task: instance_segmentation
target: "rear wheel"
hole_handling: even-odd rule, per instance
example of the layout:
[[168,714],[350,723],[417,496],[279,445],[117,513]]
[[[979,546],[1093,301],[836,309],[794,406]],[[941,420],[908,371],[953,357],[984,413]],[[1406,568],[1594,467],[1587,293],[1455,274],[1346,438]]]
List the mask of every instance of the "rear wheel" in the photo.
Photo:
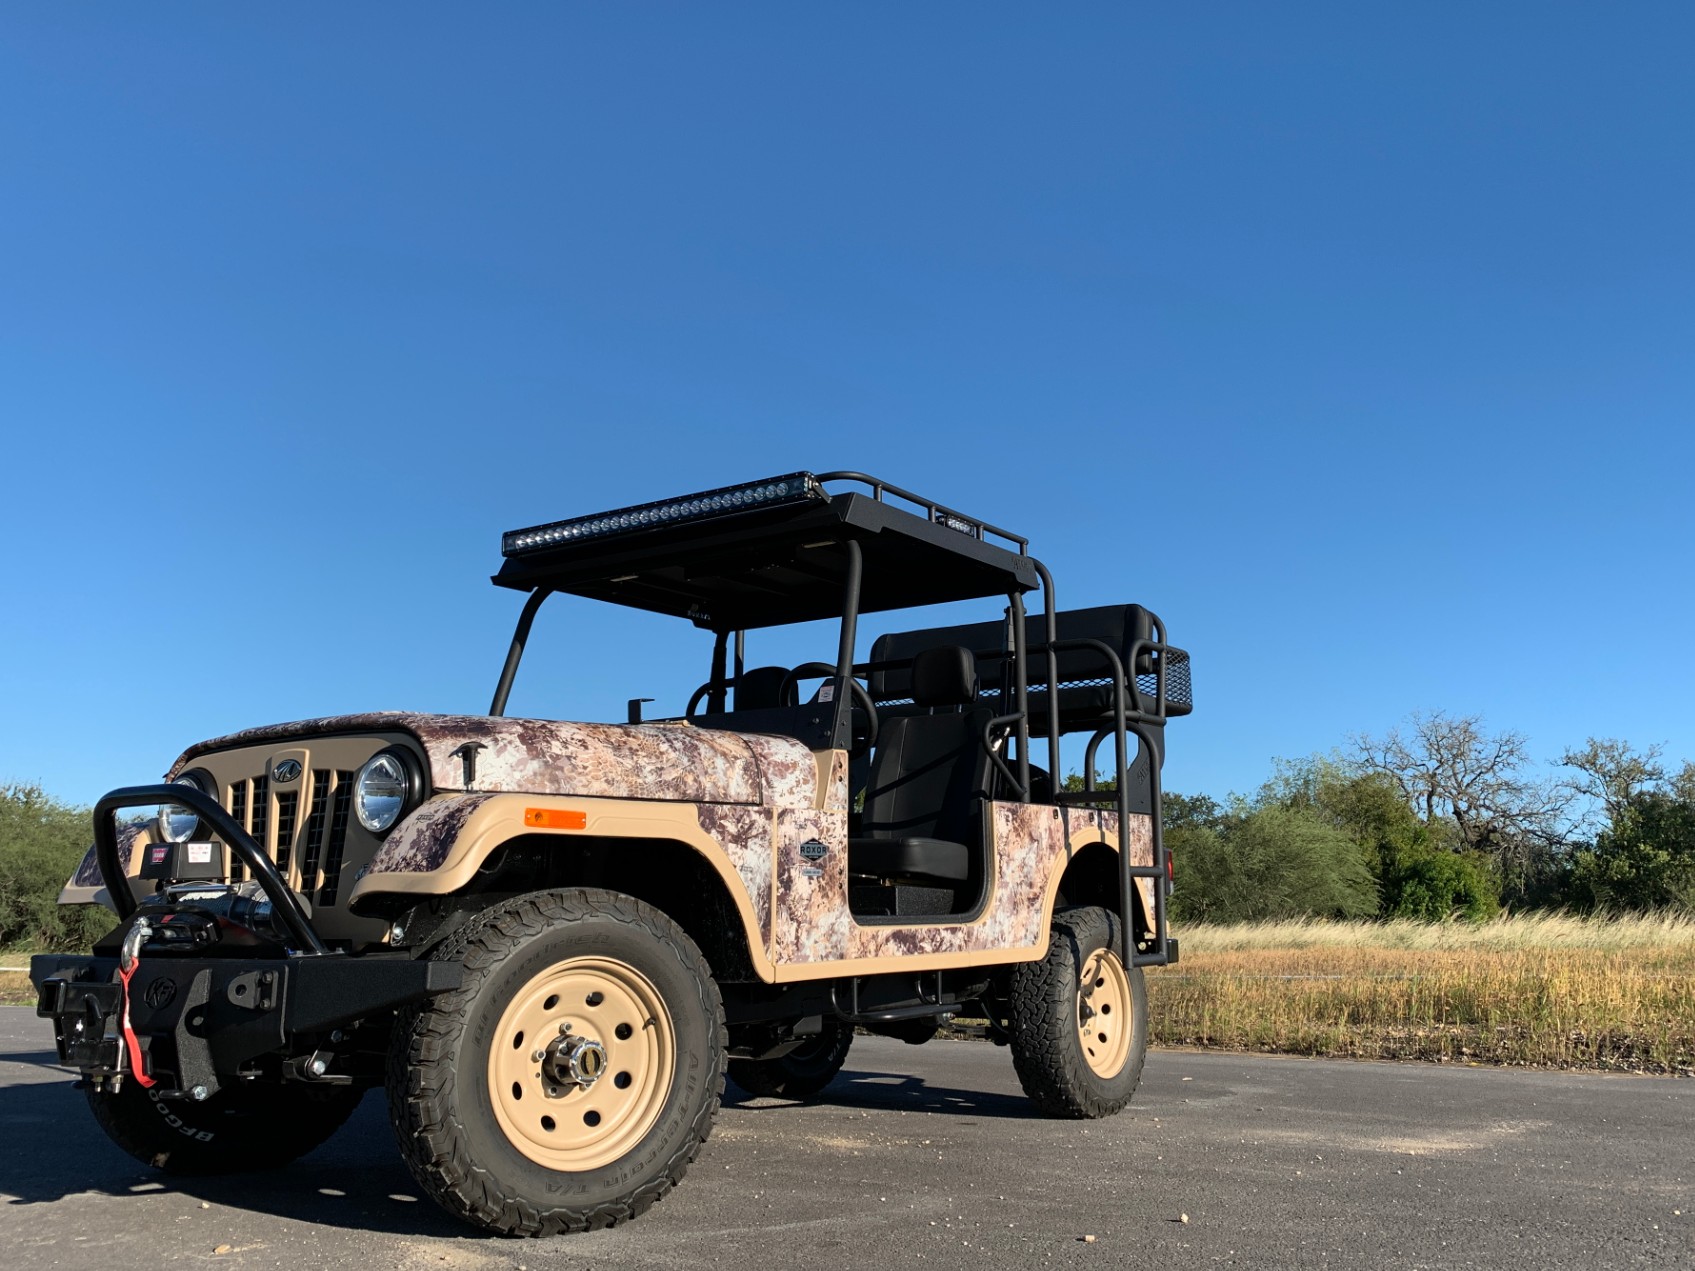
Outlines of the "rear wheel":
[[816,1094],[828,1086],[843,1066],[853,1039],[853,1027],[835,1017],[826,1017],[820,1034],[781,1056],[762,1060],[737,1059],[729,1061],[728,1070],[729,1078],[749,1094],[800,1099]]
[[677,1183],[706,1138],[722,1092],[725,1035],[718,989],[698,948],[667,916],[636,899],[603,891],[571,889],[526,895],[494,907],[436,954],[464,965],[462,987],[437,997],[401,1023],[391,1055],[389,1090],[391,1116],[404,1154],[419,1184],[448,1211],[488,1231],[521,1235],[547,1235],[609,1226],[642,1213]]
[[1115,1114],[1130,1102],[1141,1076],[1147,1041],[1146,985],[1140,967],[1125,967],[1119,955],[1119,920],[1102,907],[1087,907],[1055,915],[1047,958],[1014,967],[1010,989],[1011,1047],[1016,1071],[1027,1096],[1049,1115],[1074,1118],[1097,1118]]
[[313,1086],[297,1083],[263,1085],[249,1084],[222,1089],[201,1103],[186,1098],[164,1099],[130,1079],[116,1094],[89,1087],[86,1093],[95,1118],[115,1144],[139,1160],[167,1172],[186,1175],[220,1174],[274,1169],[293,1161],[326,1141],[350,1116],[365,1092],[349,1086]]

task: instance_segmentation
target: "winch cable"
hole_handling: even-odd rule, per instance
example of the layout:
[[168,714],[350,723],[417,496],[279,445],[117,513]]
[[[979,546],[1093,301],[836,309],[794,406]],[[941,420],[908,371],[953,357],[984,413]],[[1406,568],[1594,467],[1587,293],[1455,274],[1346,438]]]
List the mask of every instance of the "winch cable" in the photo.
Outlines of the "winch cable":
[[132,1077],[144,1088],[150,1088],[157,1082],[145,1072],[144,1056],[130,1020],[130,982],[139,964],[140,949],[152,929],[145,917],[138,919],[127,934],[120,949],[119,974],[121,989],[121,1034],[128,1058]]

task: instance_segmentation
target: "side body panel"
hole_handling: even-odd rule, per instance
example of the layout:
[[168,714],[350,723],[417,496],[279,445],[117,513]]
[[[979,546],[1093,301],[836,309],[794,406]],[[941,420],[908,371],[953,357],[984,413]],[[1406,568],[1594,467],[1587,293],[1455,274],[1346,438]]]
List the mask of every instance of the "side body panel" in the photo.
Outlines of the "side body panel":
[[[908,969],[933,969],[1025,961],[1045,956],[1058,884],[1070,859],[1088,845],[1102,843],[1117,851],[1120,839],[1117,813],[998,802],[991,804],[988,900],[981,912],[967,921],[918,924],[856,922],[849,910],[847,887],[847,828],[846,815],[781,813],[777,815],[776,910],[773,957],[779,982]],[[1134,864],[1152,863],[1151,818],[1132,814],[1128,836]],[[1153,912],[1152,880],[1138,880],[1147,912]],[[823,858],[799,850],[810,841],[824,844]]]
[[[844,759],[839,783],[831,763],[818,790],[825,808],[766,808],[517,794],[452,794],[437,796],[402,824],[378,852],[353,898],[385,894],[438,895],[466,886],[492,851],[517,836],[540,833],[633,841],[667,839],[690,846],[713,866],[737,904],[758,976],[772,983],[912,969],[936,969],[1026,961],[1043,956],[1059,881],[1071,857],[1092,843],[1119,847],[1116,813],[1009,803],[991,805],[993,844],[988,900],[981,913],[967,921],[917,924],[858,923],[848,905],[846,780]],[[1130,849],[1137,864],[1151,863],[1151,822],[1141,815],[1131,817]],[[581,813],[576,829],[549,829],[535,825],[536,810]],[[1143,880],[1143,902],[1152,910],[1151,883]]]

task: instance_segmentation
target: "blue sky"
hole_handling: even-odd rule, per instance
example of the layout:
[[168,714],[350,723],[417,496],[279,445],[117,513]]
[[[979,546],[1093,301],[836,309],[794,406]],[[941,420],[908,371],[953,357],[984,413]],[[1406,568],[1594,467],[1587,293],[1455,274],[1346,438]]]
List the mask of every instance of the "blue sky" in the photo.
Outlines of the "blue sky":
[[[1695,14],[1687,5],[1313,5],[427,6],[16,8],[0,37],[0,419],[5,438],[0,523],[0,780],[34,780],[75,801],[157,774],[188,741],[259,722],[370,708],[485,710],[519,598],[488,585],[504,529],[799,468],[862,467],[1026,533],[1058,575],[1062,605],[1145,602],[1195,655],[1198,709],[1173,727],[1166,784],[1181,791],[1253,789],[1276,757],[1321,751],[1425,708],[1480,713],[1548,758],[1593,733],[1695,754],[1689,551],[1695,357],[1695,82],[1686,72]],[[661,620],[559,600],[546,611],[512,706],[526,713],[617,719],[629,695],[677,707],[706,671],[701,637]],[[815,632],[754,648],[761,661],[831,656],[832,640]]]

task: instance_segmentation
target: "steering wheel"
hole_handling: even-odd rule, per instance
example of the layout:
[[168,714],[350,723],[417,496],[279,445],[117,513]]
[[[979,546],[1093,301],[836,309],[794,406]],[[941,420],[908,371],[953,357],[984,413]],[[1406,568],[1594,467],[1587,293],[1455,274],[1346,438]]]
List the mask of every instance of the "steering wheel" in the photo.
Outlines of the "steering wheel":
[[[866,719],[865,737],[854,737],[849,749],[849,758],[856,758],[870,751],[875,744],[879,729],[879,722],[875,704],[866,688],[850,676],[847,680],[848,689],[856,707],[863,711]],[[837,666],[820,662],[808,662],[795,667],[785,678],[778,695],[786,699],[792,688],[798,693],[798,680],[813,676],[833,678],[837,675]]]
[[696,716],[696,711],[702,701],[712,690],[713,685],[710,681],[699,686],[689,698],[685,708],[684,719],[693,720]]

